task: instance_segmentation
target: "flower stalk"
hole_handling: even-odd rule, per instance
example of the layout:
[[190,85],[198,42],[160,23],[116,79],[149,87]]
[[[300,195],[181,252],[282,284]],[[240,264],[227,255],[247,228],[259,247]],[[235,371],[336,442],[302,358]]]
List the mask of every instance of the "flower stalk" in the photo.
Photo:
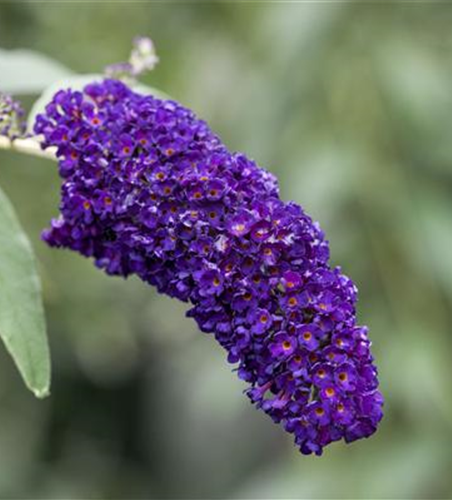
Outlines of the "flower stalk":
[[31,156],[46,158],[57,162],[56,149],[51,147],[43,150],[41,146],[41,142],[37,136],[32,137],[11,139],[5,136],[0,136],[0,149],[6,150],[10,150]]
[[41,147],[42,136],[32,136],[26,132],[26,124],[24,118],[25,112],[21,104],[9,95],[0,92],[0,149],[15,151],[33,156],[43,157],[51,159],[56,161],[56,148],[48,148],[45,150]]

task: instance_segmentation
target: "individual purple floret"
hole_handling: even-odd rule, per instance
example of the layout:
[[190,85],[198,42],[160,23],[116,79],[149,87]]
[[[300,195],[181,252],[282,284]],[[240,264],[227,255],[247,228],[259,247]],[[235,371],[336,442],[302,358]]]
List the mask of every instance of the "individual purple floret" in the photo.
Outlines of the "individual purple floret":
[[51,246],[68,248],[95,259],[95,264],[110,274],[124,276],[135,274],[161,292],[192,304],[187,316],[193,317],[203,332],[212,333],[228,353],[228,361],[238,364],[238,376],[250,384],[247,394],[253,402],[294,435],[301,452],[321,454],[325,445],[343,438],[347,442],[372,435],[382,417],[382,401],[366,328],[356,325],[355,308],[357,288],[338,268],[329,268],[329,247],[320,228],[296,203],[280,200],[276,178],[242,154],[230,153],[208,126],[180,104],[137,94],[118,81],[107,80],[87,86],[82,91],[59,91],[36,122],[35,132],[45,137],[44,146],[57,146],[60,173],[64,180],[62,187],[61,214],[42,235]]

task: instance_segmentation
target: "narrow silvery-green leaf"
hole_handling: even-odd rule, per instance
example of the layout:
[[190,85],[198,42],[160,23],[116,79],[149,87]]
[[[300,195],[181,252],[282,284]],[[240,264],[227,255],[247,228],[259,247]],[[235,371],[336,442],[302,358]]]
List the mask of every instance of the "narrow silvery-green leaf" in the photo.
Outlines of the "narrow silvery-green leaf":
[[[62,79],[55,82],[47,88],[35,102],[28,116],[28,130],[32,133],[34,123],[37,115],[44,112],[46,105],[50,102],[57,91],[64,89],[82,90],[89,83],[102,81],[105,77],[103,74],[85,74],[83,75],[75,75],[69,78]],[[140,83],[137,83],[131,86],[132,89],[139,93],[150,95],[163,99],[169,99],[169,96],[159,90]]]
[[39,277],[37,271],[33,251],[29,242],[20,225],[13,208],[4,193],[0,189],[0,335],[17,366],[27,386],[37,397],[41,398],[49,395],[50,377],[50,363]]
[[59,79],[67,77],[73,72],[60,63],[52,59],[47,56],[31,50],[9,50],[0,49],[0,91],[15,94],[36,94],[41,92],[53,82]]

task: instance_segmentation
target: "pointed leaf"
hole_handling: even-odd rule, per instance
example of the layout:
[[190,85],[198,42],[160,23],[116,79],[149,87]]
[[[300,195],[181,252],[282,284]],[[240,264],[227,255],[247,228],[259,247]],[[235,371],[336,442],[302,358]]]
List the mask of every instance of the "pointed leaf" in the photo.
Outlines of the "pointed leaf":
[[0,189],[0,335],[17,366],[27,386],[37,397],[41,398],[49,395],[50,375],[50,360],[45,328],[45,320],[42,303],[40,282],[37,272],[32,248],[20,225],[13,208],[5,194]]
[[16,94],[36,94],[41,92],[53,82],[59,79],[67,77],[73,72],[60,63],[52,59],[47,56],[31,50],[9,50],[0,49],[0,90],[4,92]]

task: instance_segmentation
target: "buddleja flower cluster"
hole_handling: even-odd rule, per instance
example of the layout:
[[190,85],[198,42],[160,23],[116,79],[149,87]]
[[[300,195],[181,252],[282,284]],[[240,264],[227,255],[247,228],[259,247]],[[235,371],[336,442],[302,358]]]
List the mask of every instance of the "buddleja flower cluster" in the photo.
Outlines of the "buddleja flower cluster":
[[0,92],[0,136],[5,136],[11,139],[24,135],[25,131],[24,115],[24,111],[21,105],[10,96]]
[[192,304],[187,316],[193,317],[203,332],[212,333],[228,353],[228,361],[236,363],[239,377],[249,383],[248,395],[254,403],[295,436],[296,443],[304,454],[321,454],[323,446],[343,438],[348,442],[371,435],[382,417],[382,402],[366,328],[357,325],[355,317],[356,286],[338,268],[330,269],[328,245],[320,228],[297,204],[280,200],[276,178],[242,154],[229,152],[216,135],[189,110],[175,102],[137,94],[118,81],[108,79],[85,87],[83,91],[59,91],[36,122],[35,132],[45,137],[44,146],[57,146],[60,173],[63,178],[61,215],[42,236],[51,246],[68,248],[95,259],[96,265],[110,274],[124,276],[135,274],[161,292]]

